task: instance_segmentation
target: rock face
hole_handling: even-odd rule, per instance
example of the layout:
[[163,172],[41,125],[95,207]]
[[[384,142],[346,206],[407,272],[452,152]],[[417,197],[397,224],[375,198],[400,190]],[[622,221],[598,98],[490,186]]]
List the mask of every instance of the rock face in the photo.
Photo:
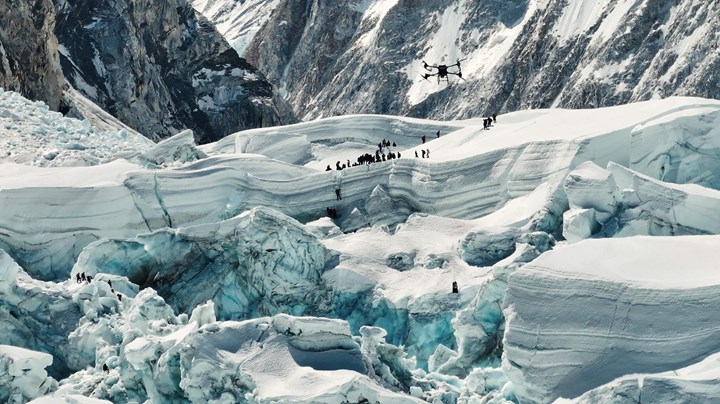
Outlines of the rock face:
[[56,111],[60,106],[64,82],[57,52],[57,41],[53,33],[55,25],[55,11],[51,0],[22,1],[0,0],[0,13],[3,22],[0,26],[0,87],[19,92],[34,100],[42,100]]
[[176,133],[183,128],[193,129],[198,142],[208,142],[242,129],[286,123],[293,120],[291,114],[274,95],[272,87],[256,69],[239,56],[204,18],[198,18],[192,8],[184,1],[156,2],[152,0],[57,0],[58,22],[56,31],[60,44],[61,62],[68,81],[84,95],[135,129],[156,140]]
[[[267,22],[255,35],[243,55],[283,89],[298,116],[309,118],[355,113],[383,113],[435,118],[465,118],[501,111],[554,106],[576,108],[607,106],[673,95],[691,95],[720,99],[720,54],[717,50],[720,30],[720,3],[701,0],[611,0],[604,2],[588,0],[514,0],[392,1],[386,0],[329,2],[321,0],[279,0]],[[245,44],[225,22],[244,18],[232,0],[225,0],[227,13],[206,10],[206,0],[195,0],[196,7],[215,22],[224,35],[240,44]],[[421,62],[451,64],[461,57],[465,82],[451,76],[451,84],[422,80],[421,74],[427,73]],[[268,1],[247,1],[246,11]]]

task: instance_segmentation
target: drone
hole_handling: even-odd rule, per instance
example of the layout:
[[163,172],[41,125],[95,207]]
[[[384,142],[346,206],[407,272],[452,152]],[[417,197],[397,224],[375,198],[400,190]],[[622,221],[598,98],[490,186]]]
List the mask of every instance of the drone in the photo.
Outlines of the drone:
[[[455,64],[447,65],[430,65],[423,60],[423,64],[425,69],[430,72],[437,70],[435,73],[428,73],[421,75],[426,81],[430,77],[437,76],[437,80],[439,84],[441,79],[445,79],[446,82],[449,83],[449,79],[448,75],[455,75],[463,80],[460,62],[466,59],[459,59]],[[449,68],[457,68],[457,71],[449,71]]]

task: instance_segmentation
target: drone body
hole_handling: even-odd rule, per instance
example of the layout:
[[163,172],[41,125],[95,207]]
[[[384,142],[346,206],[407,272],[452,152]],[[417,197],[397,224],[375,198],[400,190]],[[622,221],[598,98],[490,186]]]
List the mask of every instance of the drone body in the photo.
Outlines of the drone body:
[[[427,71],[431,72],[436,71],[433,73],[426,73],[421,76],[426,80],[430,77],[437,76],[438,84],[441,79],[445,79],[446,82],[449,83],[449,75],[455,75],[464,80],[462,76],[461,66],[460,63],[463,60],[458,60],[455,64],[449,65],[430,65],[423,60],[424,67]],[[450,68],[456,68],[456,71],[451,71]]]

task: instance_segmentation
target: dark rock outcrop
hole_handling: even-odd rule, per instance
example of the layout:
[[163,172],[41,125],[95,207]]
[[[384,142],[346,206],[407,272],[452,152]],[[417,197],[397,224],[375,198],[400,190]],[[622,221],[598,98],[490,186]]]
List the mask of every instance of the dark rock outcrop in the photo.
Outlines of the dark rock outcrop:
[[43,101],[56,111],[61,105],[63,87],[65,83],[60,66],[57,50],[57,41],[53,32],[55,25],[55,11],[51,0],[0,0],[0,87],[18,92],[31,99]]
[[274,125],[295,121],[289,111],[275,94],[272,87],[256,69],[239,56],[203,17],[198,17],[190,5],[182,0],[155,1],[151,0],[57,0],[58,21],[56,31],[60,45],[61,61],[67,79],[78,91],[133,128],[156,140],[166,137],[186,128],[193,129],[198,142],[208,142],[242,129]]

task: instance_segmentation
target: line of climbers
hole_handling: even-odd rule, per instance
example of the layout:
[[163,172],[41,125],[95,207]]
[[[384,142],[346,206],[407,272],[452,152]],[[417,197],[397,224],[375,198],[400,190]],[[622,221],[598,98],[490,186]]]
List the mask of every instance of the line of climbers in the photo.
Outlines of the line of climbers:
[[[90,284],[93,278],[92,277],[88,275],[86,276],[84,272],[80,273],[76,273],[76,283],[80,283],[86,282]],[[107,282],[108,284],[111,288],[111,292],[116,295],[119,301],[122,301],[122,295],[119,293],[115,293],[115,292],[112,286],[112,283],[109,279]]]

